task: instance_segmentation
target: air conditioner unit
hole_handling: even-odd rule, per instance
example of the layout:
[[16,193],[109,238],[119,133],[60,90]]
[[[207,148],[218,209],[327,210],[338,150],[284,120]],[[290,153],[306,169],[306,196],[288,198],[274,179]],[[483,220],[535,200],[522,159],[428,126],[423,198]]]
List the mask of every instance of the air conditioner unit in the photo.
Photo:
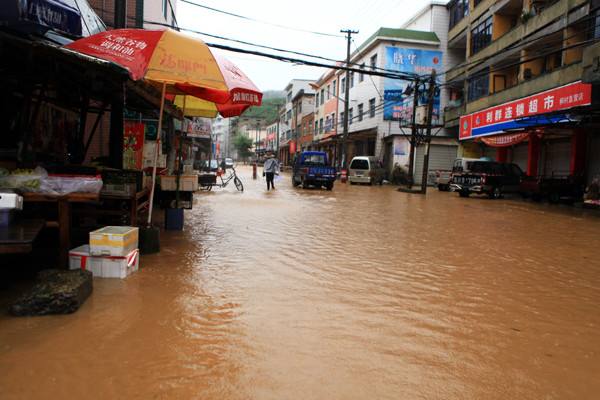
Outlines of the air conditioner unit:
[[523,72],[523,76],[524,80],[528,80],[532,78],[532,70],[529,68],[525,68]]
[[425,105],[421,105],[416,108],[415,121],[416,125],[423,125],[427,123],[427,106]]

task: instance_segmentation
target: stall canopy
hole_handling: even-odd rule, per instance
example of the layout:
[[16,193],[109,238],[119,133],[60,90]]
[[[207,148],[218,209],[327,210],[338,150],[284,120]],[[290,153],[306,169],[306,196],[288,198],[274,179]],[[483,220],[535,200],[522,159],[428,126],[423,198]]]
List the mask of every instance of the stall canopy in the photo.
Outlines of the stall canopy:
[[[200,40],[169,29],[161,30],[120,29],[103,32],[76,41],[66,46],[67,49],[114,62],[128,70],[131,79],[153,82],[161,87],[161,104],[159,113],[158,132],[161,132],[164,102],[166,94],[185,95],[184,104],[187,97],[192,96],[220,104],[230,103],[237,106],[261,105],[262,93],[247,79],[240,79],[246,76],[230,63],[220,63],[207,45]],[[152,185],[148,218],[148,226],[151,222],[156,171],[160,135],[157,135],[157,143],[152,178]]]

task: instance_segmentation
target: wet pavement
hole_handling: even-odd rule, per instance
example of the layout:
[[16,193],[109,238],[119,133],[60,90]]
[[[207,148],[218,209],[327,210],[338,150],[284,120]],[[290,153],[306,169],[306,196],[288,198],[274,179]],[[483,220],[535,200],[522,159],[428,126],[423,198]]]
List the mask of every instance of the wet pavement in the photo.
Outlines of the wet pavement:
[[163,234],[161,254],[143,257],[140,271],[125,280],[95,279],[93,297],[74,315],[28,318],[0,317],[0,390],[2,399],[112,398],[147,399],[596,399],[600,390],[600,219],[570,208],[510,200],[467,199],[431,190],[427,197],[396,192],[392,186],[372,187],[337,184],[333,191],[292,189],[288,174],[276,181],[277,191],[267,192],[263,180],[251,181],[248,169],[242,171],[246,192],[238,193],[233,185],[196,196],[194,210],[186,212],[185,232]]

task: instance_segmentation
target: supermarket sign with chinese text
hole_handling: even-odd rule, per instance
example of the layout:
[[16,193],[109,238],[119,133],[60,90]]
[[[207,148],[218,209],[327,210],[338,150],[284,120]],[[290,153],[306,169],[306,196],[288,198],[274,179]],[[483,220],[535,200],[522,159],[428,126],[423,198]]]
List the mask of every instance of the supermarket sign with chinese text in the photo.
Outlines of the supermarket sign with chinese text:
[[[569,120],[565,115],[557,112],[575,107],[591,105],[591,98],[592,86],[580,81],[573,83],[503,104],[485,109],[478,112],[460,117],[460,126],[459,139],[462,140],[504,133],[511,130],[549,123],[557,123]],[[552,113],[541,121],[535,116]]]

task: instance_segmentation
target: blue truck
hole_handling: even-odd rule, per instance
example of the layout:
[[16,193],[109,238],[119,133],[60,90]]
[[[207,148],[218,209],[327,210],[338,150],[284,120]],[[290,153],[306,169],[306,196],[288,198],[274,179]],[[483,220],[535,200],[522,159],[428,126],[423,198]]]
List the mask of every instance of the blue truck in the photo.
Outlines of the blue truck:
[[304,151],[297,155],[293,165],[292,178],[292,184],[295,188],[300,185],[304,188],[308,188],[309,186],[324,187],[328,190],[332,190],[336,176],[336,171],[335,167],[329,165],[328,155],[324,152],[314,151]]

